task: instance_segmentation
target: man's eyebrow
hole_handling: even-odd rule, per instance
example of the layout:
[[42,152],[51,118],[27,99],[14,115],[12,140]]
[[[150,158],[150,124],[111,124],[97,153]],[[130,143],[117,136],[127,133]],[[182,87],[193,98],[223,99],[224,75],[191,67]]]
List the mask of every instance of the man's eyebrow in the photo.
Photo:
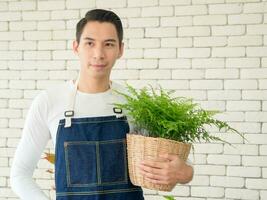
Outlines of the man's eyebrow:
[[[104,40],[104,42],[116,42],[116,40],[114,39],[106,39],[108,40]],[[95,41],[95,39],[89,37],[85,37],[84,40],[90,40]]]

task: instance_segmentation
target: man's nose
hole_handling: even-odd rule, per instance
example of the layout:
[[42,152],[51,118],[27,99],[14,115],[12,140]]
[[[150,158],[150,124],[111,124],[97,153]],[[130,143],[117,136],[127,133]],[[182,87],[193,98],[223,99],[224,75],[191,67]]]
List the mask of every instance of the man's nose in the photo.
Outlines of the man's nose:
[[103,59],[104,57],[104,48],[101,46],[96,46],[94,49],[94,58],[97,59]]

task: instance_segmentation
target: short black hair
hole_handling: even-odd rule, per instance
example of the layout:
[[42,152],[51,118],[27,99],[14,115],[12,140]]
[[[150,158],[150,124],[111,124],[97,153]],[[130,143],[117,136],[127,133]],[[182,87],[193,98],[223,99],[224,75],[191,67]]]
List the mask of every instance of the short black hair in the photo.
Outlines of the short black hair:
[[76,28],[76,40],[78,43],[79,45],[80,41],[80,38],[82,34],[84,28],[87,23],[91,21],[106,22],[112,23],[115,26],[117,33],[119,41],[119,43],[120,47],[122,42],[123,36],[123,29],[121,20],[118,15],[117,15],[113,12],[109,10],[99,9],[95,9],[88,11],[82,19],[77,23]]

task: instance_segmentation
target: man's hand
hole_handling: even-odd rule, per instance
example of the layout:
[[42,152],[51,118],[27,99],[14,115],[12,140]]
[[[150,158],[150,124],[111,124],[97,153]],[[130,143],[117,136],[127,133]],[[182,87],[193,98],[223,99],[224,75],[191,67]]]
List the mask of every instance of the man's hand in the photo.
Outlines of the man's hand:
[[162,154],[158,159],[148,160],[143,160],[139,165],[140,170],[141,174],[143,174],[147,180],[153,183],[158,184],[175,184],[179,183],[183,184],[187,183],[192,180],[193,174],[193,168],[185,163],[185,162],[178,157],[178,155],[172,154]]

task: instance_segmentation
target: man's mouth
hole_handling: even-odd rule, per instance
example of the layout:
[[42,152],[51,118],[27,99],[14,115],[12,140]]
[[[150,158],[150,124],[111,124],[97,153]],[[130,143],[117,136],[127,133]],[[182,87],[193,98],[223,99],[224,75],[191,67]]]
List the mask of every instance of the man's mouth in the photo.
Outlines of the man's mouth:
[[98,68],[102,68],[106,66],[103,64],[91,64],[91,66]]

